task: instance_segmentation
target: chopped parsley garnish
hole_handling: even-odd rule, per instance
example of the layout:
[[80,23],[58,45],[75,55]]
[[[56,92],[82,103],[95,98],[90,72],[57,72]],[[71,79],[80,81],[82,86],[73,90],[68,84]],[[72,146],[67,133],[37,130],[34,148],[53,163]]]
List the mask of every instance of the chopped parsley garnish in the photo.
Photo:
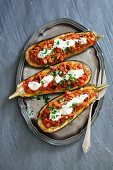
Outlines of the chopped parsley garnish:
[[72,87],[68,86],[67,85],[66,90],[70,90],[71,88]]
[[52,106],[47,108],[51,111],[56,108],[55,107],[53,104]]
[[57,117],[55,115],[51,114],[51,119],[55,119]]
[[49,74],[54,76],[54,72],[50,72]]
[[73,118],[70,117],[68,120],[68,124],[69,123],[71,122]]
[[58,75],[59,73],[58,69],[57,71],[56,69],[54,72],[54,75]]
[[69,46],[69,41],[67,41],[67,46]]
[[73,86],[72,82],[68,81],[67,82],[69,86],[66,87],[67,90],[69,90],[74,87]]
[[54,75],[62,75],[62,71],[56,70],[55,69]]
[[50,67],[50,64],[46,64],[45,67]]
[[72,107],[71,105],[70,108],[75,108],[73,107],[77,106],[77,103],[73,103]]
[[54,110],[50,113],[54,115],[55,115],[57,111],[58,110]]
[[44,103],[49,103],[47,102],[51,99],[47,96],[49,95],[43,95],[42,97],[41,93],[42,95],[42,91],[41,91],[38,93],[41,95],[37,96],[30,97],[38,100],[44,99],[43,100],[46,102]]
[[44,93],[42,92],[41,90],[38,94],[40,95]]
[[30,98],[34,99],[41,100],[41,96],[33,96]]
[[60,85],[64,82],[63,81],[62,79],[61,81],[56,84]]
[[72,74],[69,74],[69,79],[72,80],[74,79],[72,78],[74,78]]
[[52,56],[56,59],[57,59],[57,55]]
[[77,113],[76,111],[76,117],[80,116],[79,115],[78,111]]
[[59,40],[55,43],[58,45],[60,44]]
[[72,84],[69,80],[68,83],[70,86]]
[[80,84],[79,86],[78,84],[78,88],[81,88]]
[[48,51],[46,48],[42,54],[47,54],[47,50]]
[[37,100],[41,100],[41,96],[37,96]]
[[71,74],[69,74],[69,79],[72,80],[76,81],[77,83],[77,79]]
[[44,84],[44,83],[41,79],[41,83]]
[[64,97],[63,99],[60,99],[59,101],[60,103],[65,101]]
[[58,70],[54,70],[56,71],[50,72],[50,75],[57,76],[58,75],[62,75],[62,71]]
[[28,115],[31,116],[33,115],[33,110],[29,111],[31,110],[27,111]]
[[62,71],[59,71],[59,75],[62,75]]
[[60,115],[57,114],[57,110],[55,109],[51,111],[50,115],[51,119],[55,119]]
[[67,52],[71,52],[71,47],[66,47],[65,50]]
[[56,84],[61,85],[64,81],[68,81],[64,78],[66,77],[62,77],[62,80],[58,83]]
[[55,49],[52,49],[52,52],[55,52]]
[[62,76],[62,81],[68,81],[65,79],[65,75],[63,78]]
[[37,98],[36,94],[35,96],[32,96],[31,99],[37,99]]
[[48,96],[49,95],[45,95],[44,94],[43,99],[45,102],[46,103],[48,103],[50,99]]

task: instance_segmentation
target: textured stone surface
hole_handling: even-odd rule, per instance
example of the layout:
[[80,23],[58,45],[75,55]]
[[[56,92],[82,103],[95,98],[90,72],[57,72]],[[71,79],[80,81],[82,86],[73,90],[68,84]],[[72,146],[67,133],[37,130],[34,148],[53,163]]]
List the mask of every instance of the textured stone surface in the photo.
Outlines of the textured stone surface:
[[[85,170],[89,169],[93,170],[97,169],[102,170],[113,170],[113,103],[113,95],[112,91],[113,87],[113,81],[112,77],[113,69],[113,48],[112,46],[113,36],[112,32],[113,28],[113,1],[103,0],[102,1],[96,0],[85,1],[81,0],[55,0],[57,1],[49,0],[18,0],[20,1],[12,0],[0,0],[0,98],[1,96],[0,103],[0,170],[47,170],[59,170],[57,169],[73,170],[77,169],[81,170]],[[105,34],[105,38],[100,42],[105,58],[105,63],[109,87],[105,97],[102,109],[92,128],[92,145],[91,149],[87,154],[83,154],[81,147],[83,140],[77,142],[67,146],[59,147],[52,146],[42,141],[33,135],[29,130],[21,114],[17,103],[17,99],[9,101],[8,96],[15,90],[15,80],[16,72],[21,51],[25,43],[34,32],[41,26],[50,21],[63,17],[72,19],[101,34]]]

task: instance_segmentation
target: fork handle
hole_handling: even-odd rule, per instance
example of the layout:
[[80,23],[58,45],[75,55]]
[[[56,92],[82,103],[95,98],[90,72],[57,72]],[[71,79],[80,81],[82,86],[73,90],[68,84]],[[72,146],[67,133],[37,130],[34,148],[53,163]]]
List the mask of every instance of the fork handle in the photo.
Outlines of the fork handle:
[[82,148],[84,152],[85,153],[89,151],[91,144],[91,136],[90,138],[91,134],[90,136],[91,126],[91,115],[93,106],[93,102],[90,107],[89,115],[87,127],[86,132],[83,143]]

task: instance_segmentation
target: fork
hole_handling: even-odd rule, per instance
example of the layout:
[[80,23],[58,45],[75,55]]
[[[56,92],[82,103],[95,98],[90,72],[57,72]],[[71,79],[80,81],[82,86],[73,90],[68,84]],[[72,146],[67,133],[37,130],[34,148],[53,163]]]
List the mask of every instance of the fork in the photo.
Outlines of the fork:
[[96,69],[92,83],[93,84],[98,87],[99,92],[99,96],[98,97],[90,106],[89,115],[87,127],[86,132],[83,143],[82,148],[84,152],[84,153],[88,152],[91,146],[91,120],[92,110],[93,106],[96,101],[101,99],[105,94],[106,90],[106,87],[109,85],[106,85],[106,78],[105,71],[104,69],[103,76],[102,75],[102,70],[100,70],[98,78],[98,81],[97,78],[97,69]]

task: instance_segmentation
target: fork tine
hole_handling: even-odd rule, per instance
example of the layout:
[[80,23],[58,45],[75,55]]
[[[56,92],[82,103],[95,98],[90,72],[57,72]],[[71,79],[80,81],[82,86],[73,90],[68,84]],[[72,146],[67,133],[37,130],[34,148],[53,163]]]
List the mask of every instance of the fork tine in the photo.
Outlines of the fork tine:
[[92,82],[95,86],[97,83],[97,70],[96,68],[94,75]]
[[101,69],[98,76],[97,87],[101,86],[102,82],[102,71]]
[[104,69],[102,80],[102,84],[106,84],[107,80],[106,79],[106,74]]

